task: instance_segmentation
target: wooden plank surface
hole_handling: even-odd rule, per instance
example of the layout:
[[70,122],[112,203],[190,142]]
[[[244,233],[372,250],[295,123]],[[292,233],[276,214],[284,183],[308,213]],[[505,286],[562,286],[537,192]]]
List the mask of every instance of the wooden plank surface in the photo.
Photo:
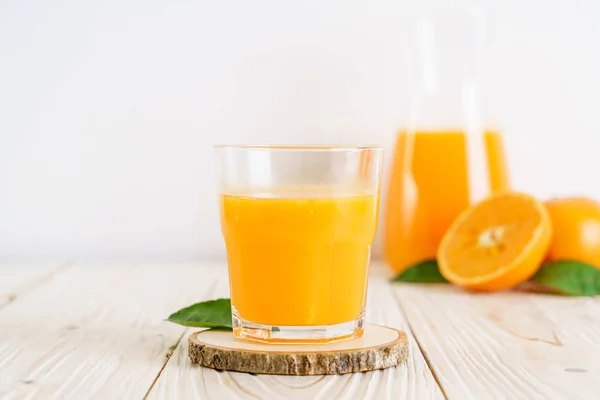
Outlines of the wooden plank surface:
[[140,399],[144,397],[186,329],[164,321],[170,312],[191,303],[212,297],[218,271],[222,266],[123,265],[119,266],[76,266],[53,276],[26,296],[21,296],[0,310],[0,399],[90,399]]
[[[423,358],[392,292],[392,288],[387,282],[386,272],[381,265],[374,265],[372,277],[370,281],[367,316],[367,321],[386,325],[404,330],[408,334],[410,343],[408,364],[380,371],[335,376],[290,377],[286,376],[263,376],[230,372],[220,372],[192,365],[188,358],[187,340],[181,341],[174,354],[150,392],[148,399],[291,399],[350,399],[443,399],[442,393]],[[228,286],[224,271],[215,292],[218,296],[228,296]],[[185,334],[185,338],[195,330],[190,328]]]
[[572,298],[510,292],[490,294],[470,294],[449,285],[427,285],[395,284],[396,294],[410,321],[411,326],[440,383],[449,399],[596,399],[600,389],[600,304],[596,298]]
[[[0,399],[78,399],[82,398],[173,399],[371,399],[444,399],[444,394],[451,399],[593,399],[600,391],[600,302],[597,298],[571,298],[522,293],[470,294],[448,285],[388,284],[389,271],[376,264],[370,282],[367,321],[404,329],[410,340],[409,361],[404,365],[382,371],[326,377],[263,376],[215,371],[191,365],[187,353],[187,335],[194,331],[163,321],[171,312],[194,302],[229,295],[225,264],[147,265],[94,266],[65,264],[15,268],[0,267]],[[419,348],[419,344],[432,368],[431,372]]]
[[19,296],[41,284],[48,279],[54,274],[59,272],[69,267],[72,264],[68,262],[60,262],[62,263],[22,264],[0,264],[0,308],[13,301]]

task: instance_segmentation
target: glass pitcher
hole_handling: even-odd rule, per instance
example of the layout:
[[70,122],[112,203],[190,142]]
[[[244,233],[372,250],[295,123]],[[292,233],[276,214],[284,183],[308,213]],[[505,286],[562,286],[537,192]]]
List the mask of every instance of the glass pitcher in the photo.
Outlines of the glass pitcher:
[[384,219],[384,257],[393,270],[400,272],[423,261],[435,259],[438,245],[449,226],[458,215],[471,204],[493,193],[510,189],[509,177],[502,133],[482,119],[478,97],[477,66],[484,40],[482,18],[477,14],[456,14],[442,13],[418,20],[416,33],[420,78],[420,83],[412,100],[408,123],[397,134],[390,175]]

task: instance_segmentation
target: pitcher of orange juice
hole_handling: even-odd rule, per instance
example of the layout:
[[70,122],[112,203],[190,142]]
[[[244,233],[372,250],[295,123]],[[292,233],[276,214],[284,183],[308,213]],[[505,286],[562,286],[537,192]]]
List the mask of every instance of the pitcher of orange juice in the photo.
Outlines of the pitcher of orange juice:
[[489,194],[510,189],[502,132],[485,124],[479,106],[476,68],[478,51],[481,47],[481,21],[474,15],[440,14],[431,18],[419,20],[417,24],[417,48],[420,52],[416,60],[420,61],[421,83],[413,99],[410,117],[406,129],[401,129],[397,134],[389,180],[384,219],[384,258],[394,271],[399,272],[423,261],[435,259],[437,248],[445,232],[461,211]]

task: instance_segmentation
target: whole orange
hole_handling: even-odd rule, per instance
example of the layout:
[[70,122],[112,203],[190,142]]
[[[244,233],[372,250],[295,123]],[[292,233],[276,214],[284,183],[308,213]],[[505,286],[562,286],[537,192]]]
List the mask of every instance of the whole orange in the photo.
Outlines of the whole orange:
[[580,197],[573,197],[569,198],[558,198],[549,200],[545,204],[552,222],[554,234],[547,257],[548,260],[575,260],[585,262],[600,268],[600,203],[592,199]]

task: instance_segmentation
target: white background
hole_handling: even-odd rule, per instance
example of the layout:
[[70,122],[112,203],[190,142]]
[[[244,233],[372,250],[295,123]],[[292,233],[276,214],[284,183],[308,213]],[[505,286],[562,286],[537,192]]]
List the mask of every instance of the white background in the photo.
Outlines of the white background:
[[[81,1],[3,0],[0,4],[0,261],[56,260],[191,260],[223,256],[218,222],[213,143],[300,143],[379,144],[391,149],[397,130],[403,127],[414,82],[410,49],[415,17],[424,10],[454,1],[265,1],[261,0]],[[490,32],[484,72],[486,115],[501,126],[506,136],[515,188],[541,196],[584,194],[600,197],[598,139],[600,124],[600,2],[593,0],[487,0],[480,3],[487,12]]]

